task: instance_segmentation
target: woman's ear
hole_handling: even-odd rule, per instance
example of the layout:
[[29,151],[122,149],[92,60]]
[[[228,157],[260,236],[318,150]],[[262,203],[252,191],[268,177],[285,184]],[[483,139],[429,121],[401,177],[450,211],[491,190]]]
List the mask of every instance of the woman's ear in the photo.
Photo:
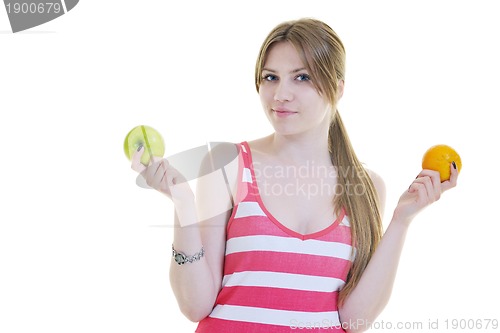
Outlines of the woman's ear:
[[342,98],[344,91],[344,80],[339,80],[338,82],[338,86],[337,88],[338,92],[338,96],[337,100],[340,100]]

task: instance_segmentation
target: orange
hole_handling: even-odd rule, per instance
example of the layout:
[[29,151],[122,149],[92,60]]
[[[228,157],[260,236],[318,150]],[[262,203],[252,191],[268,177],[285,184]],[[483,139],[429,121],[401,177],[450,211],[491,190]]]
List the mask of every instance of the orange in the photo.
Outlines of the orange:
[[440,174],[440,178],[441,182],[449,180],[450,176],[450,163],[455,162],[458,172],[460,172],[462,165],[461,159],[459,154],[451,147],[443,144],[439,144],[431,147],[426,151],[423,157],[422,162],[422,169],[428,169],[438,171]]

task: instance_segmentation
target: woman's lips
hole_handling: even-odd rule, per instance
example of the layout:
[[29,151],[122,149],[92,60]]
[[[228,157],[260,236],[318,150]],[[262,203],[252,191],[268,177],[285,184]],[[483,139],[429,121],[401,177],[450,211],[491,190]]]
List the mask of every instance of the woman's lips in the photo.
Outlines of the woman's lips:
[[286,109],[272,109],[273,113],[279,117],[286,117],[291,116],[297,113],[297,112]]

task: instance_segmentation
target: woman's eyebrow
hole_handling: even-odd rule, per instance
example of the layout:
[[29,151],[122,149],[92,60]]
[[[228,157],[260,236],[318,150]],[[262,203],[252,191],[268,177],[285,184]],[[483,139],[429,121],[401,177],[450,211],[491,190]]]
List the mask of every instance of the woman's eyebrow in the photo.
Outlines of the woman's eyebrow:
[[[304,70],[308,70],[304,67],[296,69],[295,69],[290,72],[291,73],[296,73]],[[267,71],[272,73],[276,73],[278,72],[272,69],[267,68],[263,68],[262,71]]]

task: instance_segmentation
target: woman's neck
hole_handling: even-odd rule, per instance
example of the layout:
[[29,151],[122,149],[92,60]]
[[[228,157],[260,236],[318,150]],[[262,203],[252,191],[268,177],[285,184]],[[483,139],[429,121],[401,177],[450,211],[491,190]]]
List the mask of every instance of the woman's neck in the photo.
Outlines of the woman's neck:
[[319,131],[315,133],[306,133],[298,135],[283,136],[275,133],[269,136],[269,148],[271,153],[280,159],[287,162],[287,163],[299,165],[309,162],[314,162],[320,164],[330,164],[331,162],[328,145],[328,132]]

